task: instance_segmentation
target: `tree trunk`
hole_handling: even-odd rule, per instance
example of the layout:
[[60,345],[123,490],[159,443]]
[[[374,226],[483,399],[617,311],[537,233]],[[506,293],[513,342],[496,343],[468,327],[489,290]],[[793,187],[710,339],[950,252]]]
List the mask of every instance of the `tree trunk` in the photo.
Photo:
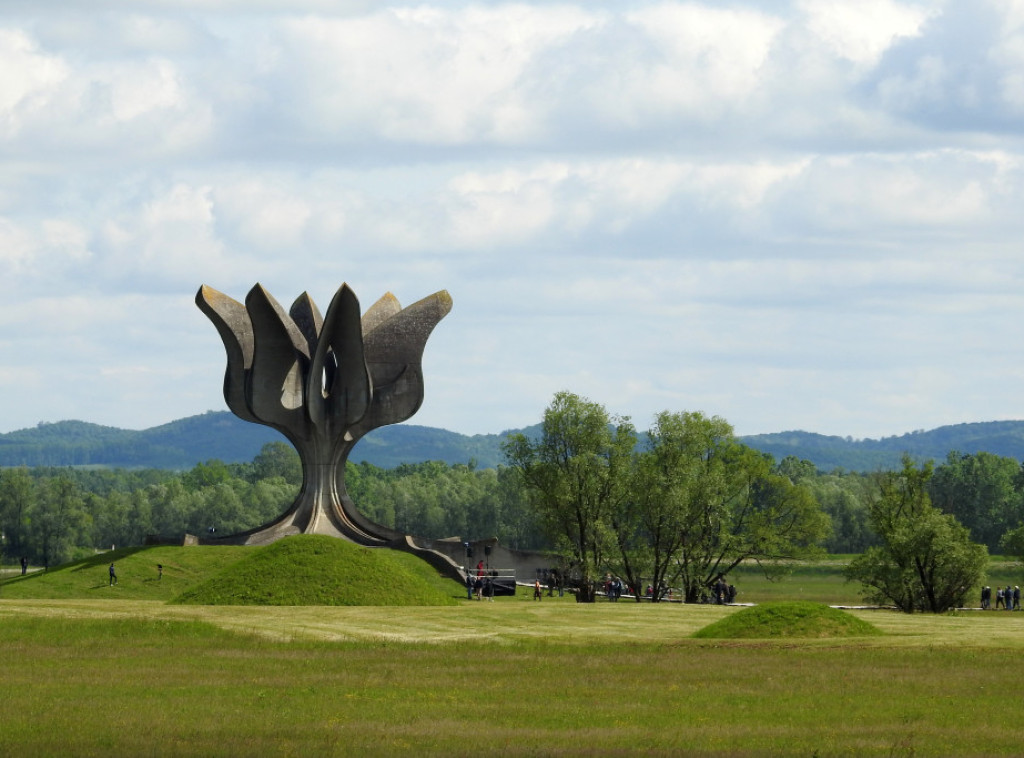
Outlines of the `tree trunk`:
[[579,586],[576,593],[576,603],[594,603],[596,600],[596,591],[594,583],[591,581],[582,581]]

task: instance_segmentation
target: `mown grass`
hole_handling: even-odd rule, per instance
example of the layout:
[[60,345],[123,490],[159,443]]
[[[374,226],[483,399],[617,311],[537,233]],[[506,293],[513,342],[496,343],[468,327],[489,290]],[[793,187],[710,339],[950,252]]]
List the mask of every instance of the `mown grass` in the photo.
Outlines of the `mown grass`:
[[862,603],[860,585],[846,581],[844,574],[845,563],[832,561],[812,564],[796,564],[785,577],[771,581],[765,578],[763,572],[755,565],[742,565],[734,569],[727,579],[738,588],[737,603],[759,603],[783,601],[801,601],[823,603],[829,605],[857,605]]
[[[142,604],[165,614],[195,613],[193,620],[110,617],[116,604],[87,601],[102,615],[86,620],[37,615],[22,601],[0,601],[4,638],[1,680],[10,697],[0,712],[0,755],[53,755],[505,755],[1017,755],[1020,742],[1012,729],[996,728],[1016,719],[1022,685],[1014,668],[1002,662],[1022,652],[1022,628],[1013,614],[973,614],[953,621],[976,622],[975,645],[954,644],[949,632],[929,635],[931,617],[915,616],[916,634],[851,641],[722,642],[685,639],[691,625],[737,612],[729,608],[607,604],[584,609],[573,605],[469,604],[454,608],[323,608],[342,627],[345,618],[368,614],[405,618],[410,626],[422,614],[428,637],[443,617],[452,633],[467,624],[479,630],[476,638],[430,644],[391,641],[329,642],[226,633],[213,619],[232,613],[280,615],[303,609],[194,607]],[[1016,642],[978,646],[987,628],[1013,626]],[[502,628],[521,626],[529,616],[536,636],[503,636]],[[604,636],[607,622],[621,623],[621,635]],[[902,615],[876,611],[872,617],[888,618]],[[497,634],[485,637],[485,618]],[[50,601],[50,609],[73,601]],[[121,602],[122,612],[139,603]]]
[[[488,755],[882,755],[886,756],[1019,755],[1019,740],[1012,729],[1024,685],[1011,662],[1024,653],[1024,613],[964,612],[940,616],[852,610],[848,615],[871,623],[884,634],[846,638],[694,639],[696,631],[746,612],[739,608],[670,604],[534,602],[527,596],[421,607],[180,605],[167,602],[181,585],[194,586],[210,575],[238,570],[256,548],[204,548],[154,548],[117,554],[120,585],[106,588],[109,555],[28,581],[18,578],[0,588],[0,687],[8,696],[0,707],[0,755],[67,756]],[[740,600],[757,601],[756,583],[743,579]],[[830,565],[816,573],[826,583],[844,584]],[[155,563],[163,561],[165,579],[155,580]],[[770,587],[801,587],[792,579]]]
[[[863,603],[862,588],[858,583],[846,581],[844,574],[845,567],[854,556],[831,556],[827,559],[819,562],[793,564],[790,573],[779,580],[769,581],[757,565],[745,564],[733,569],[728,578],[739,590],[736,602],[747,603],[760,603],[786,601],[805,601],[832,605],[855,606]],[[1020,585],[1024,580],[1024,567],[1014,561],[996,556],[990,560],[984,583],[993,586]],[[968,605],[976,607],[980,604],[980,585],[968,594]]]

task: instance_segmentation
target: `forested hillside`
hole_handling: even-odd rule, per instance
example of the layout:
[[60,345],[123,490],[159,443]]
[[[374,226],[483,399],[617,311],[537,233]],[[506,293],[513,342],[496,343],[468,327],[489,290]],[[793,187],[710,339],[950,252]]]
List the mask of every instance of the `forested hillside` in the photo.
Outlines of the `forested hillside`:
[[930,431],[921,430],[876,440],[870,439],[855,440],[848,437],[828,436],[801,431],[794,431],[741,437],[744,444],[772,454],[778,461],[790,455],[813,462],[820,470],[828,471],[838,468],[853,471],[895,470],[899,468],[902,454],[909,453],[914,459],[943,461],[950,452],[974,454],[983,452],[1024,461],[1024,421],[997,421],[943,426]]
[[[182,470],[211,459],[232,463],[250,462],[266,443],[286,439],[270,427],[243,421],[228,412],[209,412],[140,431],[125,430],[77,421],[41,423],[35,427],[0,435],[0,466],[99,466]],[[385,468],[431,460],[454,464],[474,461],[481,467],[491,468],[502,462],[500,447],[501,434],[468,436],[440,429],[404,424],[379,428],[359,442],[350,457],[353,462],[366,462]]]
[[[0,466],[100,466],[184,470],[211,458],[234,464],[253,460],[264,444],[285,439],[271,428],[242,421],[228,412],[210,412],[140,431],[125,430],[77,421],[60,421],[0,435]],[[875,440],[822,435],[803,431],[794,431],[740,437],[746,445],[773,455],[779,461],[788,456],[809,461],[821,470],[871,471],[898,469],[903,452],[919,460],[943,461],[950,452],[972,454],[984,452],[1024,461],[1024,421],[1002,421],[954,425]],[[469,436],[437,428],[402,424],[377,429],[359,442],[349,459],[385,468],[425,461],[440,461],[450,464],[474,462],[480,468],[492,468],[504,462],[499,445],[507,432]],[[532,435],[538,426],[517,430]]]

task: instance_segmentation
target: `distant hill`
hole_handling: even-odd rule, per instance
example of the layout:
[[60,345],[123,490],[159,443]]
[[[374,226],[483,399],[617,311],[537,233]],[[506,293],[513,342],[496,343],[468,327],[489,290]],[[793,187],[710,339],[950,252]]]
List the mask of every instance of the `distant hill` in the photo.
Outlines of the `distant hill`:
[[793,431],[749,436],[741,438],[745,444],[771,454],[778,460],[790,455],[811,461],[821,470],[840,468],[852,471],[867,471],[898,468],[905,452],[918,460],[932,459],[939,463],[945,460],[949,452],[954,451],[967,454],[985,452],[1024,461],[1024,421],[999,421],[961,424],[940,427],[930,431],[919,431],[875,440],[871,439],[855,440],[848,437],[828,436],[801,431]]
[[[266,442],[285,440],[283,436],[268,427],[242,421],[229,412],[210,412],[140,431],[126,430],[78,421],[47,423],[0,435],[0,466],[96,466],[186,469],[211,458],[233,463],[251,461]],[[796,431],[741,437],[744,443],[773,455],[778,460],[790,455],[811,461],[821,470],[867,471],[896,468],[904,451],[916,459],[942,461],[951,450],[967,453],[987,452],[1024,461],[1024,421],[1002,421],[953,425],[875,440],[861,440]],[[354,462],[366,461],[383,468],[436,459],[450,464],[474,461],[481,467],[493,467],[505,462],[499,445],[508,432],[470,436],[436,428],[404,424],[382,427],[360,441],[349,458]],[[537,433],[539,425],[516,431]]]
[[[227,462],[250,462],[267,442],[285,441],[284,436],[269,427],[243,421],[228,412],[211,412],[140,431],[126,430],[78,421],[59,421],[0,435],[0,466],[102,466],[136,468],[188,469],[205,460],[218,459]],[[467,436],[441,429],[411,425],[392,425],[375,430],[357,444],[349,459],[355,462],[366,461],[383,468],[392,468],[404,463],[438,460],[448,463],[467,463],[474,459],[480,467],[493,467],[504,461],[499,447],[503,434]]]

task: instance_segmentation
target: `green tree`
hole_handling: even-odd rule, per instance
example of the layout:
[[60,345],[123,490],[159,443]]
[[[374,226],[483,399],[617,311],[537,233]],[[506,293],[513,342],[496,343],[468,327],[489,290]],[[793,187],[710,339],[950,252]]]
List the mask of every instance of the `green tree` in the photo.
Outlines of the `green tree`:
[[1024,523],[1004,534],[1000,541],[1000,546],[1006,554],[1013,556],[1020,564],[1024,565]]
[[862,474],[837,471],[808,479],[800,479],[801,483],[808,487],[824,513],[830,517],[831,532],[825,541],[825,547],[830,554],[851,553],[861,553],[869,547],[878,544],[878,540],[869,523],[868,504],[871,499],[872,478]]
[[813,482],[818,476],[818,472],[816,466],[810,461],[804,459],[800,459],[793,455],[789,455],[782,459],[777,466],[777,473],[787,477],[793,484],[808,484]]
[[707,449],[701,455],[695,487],[689,499],[683,544],[677,558],[678,576],[687,602],[696,602],[703,591],[718,577],[724,577],[742,562],[755,562],[768,578],[778,578],[789,571],[788,561],[817,557],[823,552],[818,545],[829,533],[829,521],[806,487],[794,484],[788,477],[775,473],[771,457],[736,442],[729,427],[729,434],[707,436]]
[[92,545],[97,546],[125,545],[129,544],[129,515],[131,507],[130,494],[113,490],[105,497],[91,493],[86,494],[84,499],[86,508],[92,516]]
[[73,547],[79,544],[91,525],[91,517],[85,509],[81,491],[75,482],[68,476],[58,476],[44,481],[42,491],[31,520],[31,532],[36,554],[46,566],[57,564],[70,558]]
[[276,477],[281,477],[286,482],[293,485],[301,485],[303,480],[301,460],[296,450],[285,442],[275,441],[265,444],[253,460],[253,477],[254,481]]
[[227,482],[231,477],[230,469],[222,460],[212,459],[203,463],[199,463],[191,470],[183,475],[183,481],[186,488],[194,490]]
[[[755,561],[770,578],[786,573],[784,560],[820,555],[818,544],[828,532],[828,521],[807,488],[774,471],[771,458],[737,442],[729,422],[697,412],[672,413],[662,412],[648,433],[648,448],[635,458],[635,480],[621,520],[615,524],[625,573],[635,571],[651,579],[656,600],[665,585],[680,584],[687,603],[699,602],[709,586],[744,561]],[[785,470],[800,480],[814,475],[814,467],[794,459],[785,462]]]
[[183,535],[186,530],[186,526],[191,508],[191,494],[185,490],[180,476],[165,483],[155,484],[146,488],[152,508],[153,529],[158,534],[168,536],[175,536]]
[[882,544],[870,548],[851,562],[847,569],[847,577],[863,584],[865,598],[868,602],[891,603],[904,612],[925,611],[940,613],[962,604],[968,591],[981,582],[988,559],[987,548],[971,541],[969,531],[950,514],[943,514],[931,504],[927,488],[933,469],[930,461],[918,468],[908,456],[904,456],[902,471],[883,473],[880,478],[878,498],[870,505],[870,521]]
[[29,533],[30,515],[36,502],[36,486],[27,468],[23,467],[4,469],[0,474],[0,530],[5,534],[6,552],[8,556],[22,557],[27,555],[29,548]]
[[545,412],[539,440],[533,440],[522,434],[511,435],[502,446],[510,466],[517,470],[529,494],[532,508],[564,559],[577,576],[577,601],[594,602],[595,583],[614,543],[609,518],[628,491],[631,454],[636,441],[634,429],[627,419],[613,419],[601,405],[567,392],[558,392]]
[[498,525],[494,534],[500,537],[503,543],[515,549],[535,550],[549,547],[546,537],[537,520],[533,517],[529,502],[529,497],[516,470],[507,466],[498,466],[495,479],[497,506],[499,510]]
[[646,450],[634,456],[633,480],[629,495],[612,518],[621,560],[616,568],[637,591],[638,602],[645,579],[651,583],[654,601],[659,601],[668,585],[683,576],[684,585],[694,583],[692,592],[687,593],[688,602],[695,602],[700,593],[700,578],[690,578],[695,557],[693,548],[711,525],[706,508],[711,499],[710,492],[716,488],[715,479],[720,474],[711,463],[711,457],[721,440],[731,439],[733,429],[720,417],[709,418],[700,413],[670,413],[666,411],[657,415],[653,426],[648,430]]
[[961,524],[970,530],[973,539],[984,544],[991,550],[997,549],[1003,535],[1020,521],[1022,497],[1019,487],[1021,467],[1019,461],[989,453],[963,454],[955,451],[949,453],[945,462],[936,468],[928,487],[929,495],[934,506],[946,513],[954,515]]

